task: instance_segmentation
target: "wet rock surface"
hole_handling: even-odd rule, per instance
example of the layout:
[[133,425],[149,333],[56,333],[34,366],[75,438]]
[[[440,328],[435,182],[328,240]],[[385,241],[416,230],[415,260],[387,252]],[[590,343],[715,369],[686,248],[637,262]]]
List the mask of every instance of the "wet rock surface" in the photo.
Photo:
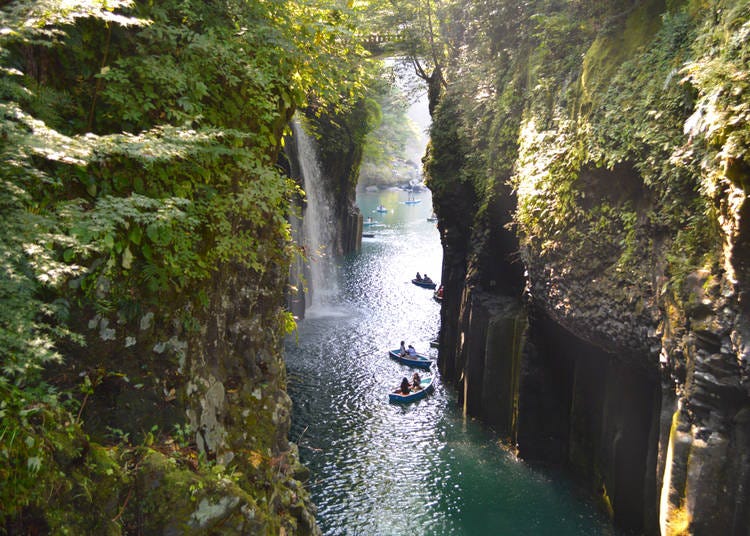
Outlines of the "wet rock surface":
[[[623,12],[619,4],[604,2],[602,8],[620,21],[571,45],[569,32],[559,45],[571,47],[553,60],[526,40],[494,68],[495,79],[468,78],[468,56],[458,55],[454,75],[460,73],[462,84],[449,87],[434,113],[432,152],[426,162],[444,248],[443,285],[439,366],[444,376],[455,383],[465,411],[499,426],[511,446],[526,458],[556,462],[575,469],[619,526],[648,534],[747,534],[750,462],[748,455],[748,291],[750,264],[746,183],[748,166],[743,156],[718,164],[727,145],[698,142],[699,132],[690,126],[704,115],[708,84],[691,94],[687,85],[672,85],[672,66],[693,55],[724,61],[728,70],[746,66],[725,41],[693,39],[704,29],[722,26],[730,36],[737,11],[715,12],[643,1]],[[482,108],[466,105],[484,84],[493,87],[498,99]],[[561,57],[584,57],[582,70],[562,68]],[[504,300],[514,304],[517,331],[508,329]],[[497,35],[491,43],[515,46]],[[745,110],[746,97],[730,104]],[[556,36],[542,31],[548,47]],[[515,238],[493,239],[510,230]]]

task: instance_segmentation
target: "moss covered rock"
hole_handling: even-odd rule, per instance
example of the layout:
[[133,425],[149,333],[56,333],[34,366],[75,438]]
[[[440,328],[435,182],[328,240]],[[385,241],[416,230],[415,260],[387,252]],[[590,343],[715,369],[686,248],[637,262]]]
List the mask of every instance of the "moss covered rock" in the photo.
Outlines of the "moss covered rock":
[[[560,461],[576,468],[620,525],[648,533],[740,533],[746,525],[750,469],[743,455],[748,422],[740,417],[750,405],[747,308],[744,303],[750,279],[746,231],[748,158],[747,28],[750,10],[744,1],[714,3],[652,0],[646,2],[540,3],[531,12],[504,2],[454,13],[464,30],[445,74],[449,86],[435,112],[427,170],[444,242],[444,302],[441,315],[441,369],[447,377],[462,380],[461,392],[486,391],[487,385],[464,384],[481,376],[466,349],[486,348],[503,327],[474,328],[488,295],[523,296],[529,327],[518,376],[518,395],[498,380],[494,387],[511,401],[518,397],[514,440],[522,455]],[[479,416],[489,409],[475,403],[470,409]],[[468,190],[458,210],[455,193]],[[731,499],[716,502],[721,492]]]

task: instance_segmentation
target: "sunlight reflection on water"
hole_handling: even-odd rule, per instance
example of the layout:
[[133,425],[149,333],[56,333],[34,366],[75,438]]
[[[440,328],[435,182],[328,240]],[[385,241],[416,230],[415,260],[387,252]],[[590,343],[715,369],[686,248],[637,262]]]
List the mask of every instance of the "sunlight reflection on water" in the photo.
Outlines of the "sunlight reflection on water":
[[437,351],[428,347],[439,329],[439,305],[432,298],[432,291],[409,283],[417,271],[426,272],[439,284],[442,251],[436,226],[426,220],[432,212],[430,192],[422,193],[420,205],[403,205],[404,191],[361,195],[357,202],[366,216],[380,203],[391,207],[375,237],[364,241],[361,253],[339,260],[340,294],[307,311],[296,338],[292,335],[287,344],[289,391],[294,404],[291,439],[299,442],[301,457],[313,473],[308,485],[318,509],[317,520],[325,535],[389,535],[407,532],[429,535],[517,534],[596,535],[612,533],[593,508],[576,496],[564,479],[553,477],[516,460],[498,445],[496,437],[479,425],[462,419],[451,391],[443,385],[434,365],[435,393],[409,406],[388,403],[388,392],[397,386],[402,376],[411,376],[412,370],[389,358],[387,352],[404,340],[435,359]]

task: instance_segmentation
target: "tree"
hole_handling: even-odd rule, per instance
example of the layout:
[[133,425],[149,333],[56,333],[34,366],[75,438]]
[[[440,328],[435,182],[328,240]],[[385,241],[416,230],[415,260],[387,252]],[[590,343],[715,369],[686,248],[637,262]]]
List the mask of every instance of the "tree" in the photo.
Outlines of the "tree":
[[[0,505],[0,526],[29,507],[38,507],[49,520],[56,510],[44,501],[72,481],[56,463],[55,454],[82,440],[79,386],[89,395],[92,384],[77,385],[80,375],[63,375],[46,384],[43,372],[54,361],[88,358],[71,341],[82,343],[90,332],[84,324],[95,313],[123,323],[134,322],[139,310],[150,306],[159,312],[161,325],[189,330],[211,290],[209,281],[222,265],[242,266],[263,291],[270,274],[284,273],[292,251],[287,216],[296,187],[274,165],[284,129],[296,109],[313,103],[320,109],[345,109],[359,99],[367,80],[349,11],[315,2],[253,2],[226,0],[215,2],[95,0],[68,1],[30,0],[0,4],[0,159],[0,347]],[[173,364],[142,353],[125,365],[144,374]],[[281,304],[274,304],[272,332],[289,325]],[[89,357],[110,368],[110,356],[97,352]]]
[[410,66],[419,78],[427,82],[430,114],[432,113],[440,98],[442,91],[448,84],[444,76],[444,62],[450,45],[444,36],[448,34],[442,31],[443,27],[448,24],[446,6],[432,0],[392,0],[387,3],[369,3],[364,10],[372,27],[373,32],[391,36],[396,43],[396,53],[404,63]]

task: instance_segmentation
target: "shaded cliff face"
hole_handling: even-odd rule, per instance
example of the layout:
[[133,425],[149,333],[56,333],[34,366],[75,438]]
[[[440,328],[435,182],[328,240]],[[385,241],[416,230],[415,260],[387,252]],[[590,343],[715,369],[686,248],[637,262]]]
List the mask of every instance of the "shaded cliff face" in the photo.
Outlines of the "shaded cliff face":
[[325,40],[311,48],[305,29],[317,25],[319,12],[312,6],[288,20],[257,4],[86,3],[76,7],[32,1],[3,9],[2,61],[5,77],[2,91],[3,215],[6,220],[0,231],[3,312],[0,328],[0,415],[3,421],[0,443],[0,531],[11,533],[147,534],[317,534],[294,446],[287,441],[290,405],[286,392],[281,340],[294,324],[283,306],[289,266],[296,249],[290,239],[287,218],[294,187],[275,165],[282,133],[295,110],[314,89],[332,92],[314,99],[323,106],[332,105],[338,94],[355,95],[344,85],[326,88],[320,81],[340,81],[332,63],[343,69],[362,58],[356,48],[327,48],[346,23],[342,17],[315,33]]
[[[269,248],[259,260],[270,269],[258,273],[234,262],[220,265],[207,283],[160,306],[144,310],[132,321],[82,310],[77,313],[88,342],[83,352],[71,348],[65,368],[51,372],[58,382],[90,377],[90,390],[81,408],[82,431],[80,452],[67,455],[56,453],[60,471],[76,475],[69,480],[73,489],[94,485],[93,495],[107,498],[100,503],[77,500],[73,510],[63,496],[56,499],[45,516],[50,527],[63,526],[86,532],[105,529],[91,525],[94,519],[116,519],[106,527],[112,534],[131,531],[154,533],[203,534],[217,529],[223,534],[275,534],[282,530],[296,534],[318,534],[309,497],[301,481],[307,479],[307,470],[300,465],[296,447],[287,440],[290,423],[291,402],[287,395],[282,340],[287,331],[282,307],[290,262],[279,249]],[[270,243],[284,241],[283,228],[271,225],[252,228],[254,235]],[[77,514],[60,514],[68,510]]]
[[356,189],[363,152],[364,140],[369,131],[373,128],[375,119],[365,100],[360,100],[345,114],[331,112],[318,117],[313,117],[312,110],[308,111],[314,129],[322,140],[318,145],[318,156],[325,188],[327,188],[337,229],[334,236],[333,252],[338,256],[358,250],[361,246],[362,216],[355,204]]
[[[180,292],[162,293],[162,301],[129,309],[120,308],[112,314],[92,312],[88,307],[75,311],[76,331],[86,334],[86,348],[70,347],[63,371],[52,370],[51,377],[60,372],[68,383],[85,376],[88,390],[81,409],[83,456],[71,456],[59,469],[76,475],[73,489],[97,483],[95,494],[107,495],[105,504],[75,504],[76,516],[58,514],[70,508],[63,497],[44,516],[53,530],[58,525],[88,532],[101,529],[92,525],[97,518],[114,519],[105,529],[116,535],[123,532],[202,534],[218,531],[224,534],[320,534],[314,518],[315,509],[303,484],[310,472],[299,463],[297,447],[288,440],[292,404],[286,392],[286,372],[283,357],[283,339],[289,331],[291,318],[283,307],[292,258],[296,259],[285,220],[274,211],[287,212],[287,200],[270,196],[264,200],[265,218],[235,218],[233,231],[237,237],[247,233],[258,245],[252,266],[238,259],[217,263],[209,277]],[[98,294],[105,300],[122,282],[100,279]],[[270,126],[278,139],[293,110],[287,110]],[[269,159],[276,159],[276,149],[269,151]],[[76,476],[82,465],[88,473]],[[241,176],[251,183],[254,177]]]
[[[471,9],[461,17],[483,21],[481,35],[467,25],[447,76],[448,89],[436,111],[426,166],[439,220],[445,253],[440,365],[442,373],[459,382],[466,411],[500,425],[523,456],[563,461],[584,476],[620,525],[650,533],[741,533],[748,524],[748,395],[746,342],[747,232],[747,115],[750,108],[746,91],[748,6],[742,2],[699,3],[652,1],[540,8],[535,14],[505,2]],[[516,308],[486,306],[504,296],[516,301]],[[502,326],[526,326],[521,335]],[[471,71],[475,61],[492,67]]]

